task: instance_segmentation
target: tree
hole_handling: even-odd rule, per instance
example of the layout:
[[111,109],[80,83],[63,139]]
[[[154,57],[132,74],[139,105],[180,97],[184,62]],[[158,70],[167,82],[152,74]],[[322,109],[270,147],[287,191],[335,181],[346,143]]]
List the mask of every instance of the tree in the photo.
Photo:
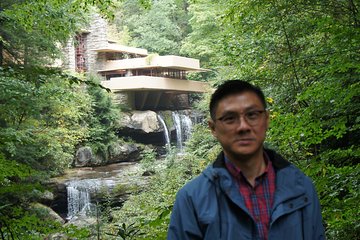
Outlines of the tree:
[[86,122],[88,126],[89,134],[87,138],[83,140],[83,143],[91,145],[93,151],[106,159],[108,158],[108,149],[111,144],[117,139],[115,133],[118,127],[116,123],[119,118],[120,120],[120,109],[113,103],[111,95],[97,85],[101,84],[98,76],[91,75],[87,78],[94,84],[87,87],[87,92],[90,98],[89,101],[91,105],[91,111],[87,112]]
[[[77,84],[72,84],[63,76],[59,73],[50,74],[49,72],[40,76],[33,82],[26,81],[28,75],[26,71],[17,70],[10,68],[3,70],[0,75],[0,101],[2,106],[0,112],[1,129],[0,138],[2,143],[0,147],[0,152],[4,153],[7,159],[15,160],[39,170],[60,172],[71,163],[75,145],[87,136],[87,126],[83,119],[90,110],[90,106],[87,105],[88,97],[85,92],[81,93],[81,88]],[[41,81],[40,85],[36,84]]]
[[[318,164],[322,165],[321,171],[336,168],[341,172],[347,167],[356,171],[359,157],[359,124],[357,113],[360,107],[358,96],[359,92],[359,62],[360,58],[359,3],[352,1],[304,1],[300,0],[259,2],[255,1],[230,1],[223,1],[223,18],[219,19],[223,32],[220,40],[224,53],[223,58],[218,58],[218,63],[225,66],[229,71],[225,74],[220,71],[218,77],[220,82],[230,76],[247,80],[264,87],[269,96],[272,124],[269,134],[268,143],[292,161],[304,167],[312,166],[315,170]],[[358,221],[353,216],[359,212],[350,199],[359,199],[358,195],[352,193],[352,184],[345,186],[346,191],[335,195],[328,191],[329,179],[324,182],[324,176],[319,172],[312,172],[315,179],[324,209],[325,220],[332,224],[327,227],[327,234],[336,239],[356,238],[359,234]],[[341,199],[348,204],[337,206],[345,213],[335,216],[331,214],[335,209],[326,199],[330,193],[332,202]],[[350,225],[355,231],[348,231]]]
[[[206,1],[192,1],[189,8],[191,16],[190,24],[192,29],[185,41],[181,51],[190,56],[194,55],[206,61],[209,68],[216,69],[216,77],[213,82],[215,86],[225,80],[238,78],[252,82],[264,88],[267,94],[272,123],[267,140],[267,145],[276,149],[289,160],[302,168],[314,181],[320,196],[326,228],[326,234],[329,239],[358,239],[360,234],[358,215],[360,211],[356,203],[360,200],[358,191],[354,190],[359,188],[359,120],[358,113],[360,109],[359,94],[360,38],[359,23],[360,17],[358,1],[342,1],[274,0],[270,1],[234,0]],[[189,149],[190,155],[195,156],[194,162],[201,160],[196,154],[197,149]],[[156,195],[165,197],[168,190]],[[147,212],[149,208],[145,207],[137,212]],[[164,184],[173,179],[161,180]],[[158,189],[166,189],[166,186],[159,186]],[[160,203],[169,201],[168,197]],[[207,138],[203,132],[202,138]]]
[[0,21],[1,25],[0,34],[0,66],[6,64],[36,65],[47,64],[59,56],[59,43],[63,43],[68,40],[70,36],[78,30],[86,20],[86,14],[93,9],[92,6],[96,7],[106,16],[111,17],[112,13],[112,8],[116,6],[116,2],[108,0],[104,1],[96,1],[78,0],[64,2],[59,0],[45,1],[46,0],[34,1],[24,1],[6,0],[0,2]]
[[154,53],[163,54],[178,54],[180,50],[182,40],[187,34],[189,30],[188,23],[188,0],[164,0],[154,1],[148,8],[144,8],[144,5],[138,2],[129,0],[125,2],[119,14],[120,19],[117,20],[118,27],[122,32],[124,28],[128,29],[130,37],[131,37],[130,44],[134,46],[144,48]]
[[189,22],[191,30],[184,40],[180,52],[182,54],[200,59],[201,63],[207,67],[211,67],[215,68],[219,67],[218,61],[223,58],[223,53],[221,50],[222,46],[220,40],[222,36],[223,27],[221,25],[219,20],[223,14],[222,10],[223,3],[220,1],[209,1],[201,0],[195,2],[189,6],[189,13],[190,17]]

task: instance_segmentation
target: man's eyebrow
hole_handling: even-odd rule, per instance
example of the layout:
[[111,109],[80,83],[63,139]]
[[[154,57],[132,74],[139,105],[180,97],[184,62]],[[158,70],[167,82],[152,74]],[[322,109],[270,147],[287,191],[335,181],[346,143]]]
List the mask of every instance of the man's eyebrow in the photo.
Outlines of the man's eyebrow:
[[[253,110],[259,110],[259,106],[257,105],[251,105],[247,107],[243,110],[245,111],[242,111],[243,113],[246,112]],[[238,114],[238,111],[232,110],[225,110],[221,115],[223,116],[229,114]],[[264,107],[261,107],[261,111],[263,108]]]
[[224,111],[221,115],[221,117],[228,115],[237,114],[237,111],[227,110],[228,111]]
[[[245,108],[245,113],[247,111],[254,110],[258,110],[259,108],[259,106],[257,105],[251,105]],[[262,109],[265,107],[261,106],[261,110]]]

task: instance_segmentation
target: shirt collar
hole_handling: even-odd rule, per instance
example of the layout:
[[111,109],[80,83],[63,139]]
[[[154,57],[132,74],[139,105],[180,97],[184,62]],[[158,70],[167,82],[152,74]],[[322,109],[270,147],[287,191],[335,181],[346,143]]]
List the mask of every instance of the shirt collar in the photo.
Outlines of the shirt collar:
[[[224,155],[224,157],[225,165],[227,169],[233,177],[238,177],[241,173],[241,169],[234,164]],[[264,152],[263,154],[266,165],[265,171],[263,172],[261,176],[268,172],[270,167],[272,167],[272,164],[270,160],[269,161],[269,157],[265,151]]]

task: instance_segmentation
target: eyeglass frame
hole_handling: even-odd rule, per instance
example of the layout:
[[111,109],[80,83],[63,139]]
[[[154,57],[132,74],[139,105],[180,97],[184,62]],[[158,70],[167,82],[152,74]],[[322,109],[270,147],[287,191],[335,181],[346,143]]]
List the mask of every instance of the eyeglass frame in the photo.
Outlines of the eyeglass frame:
[[[241,117],[242,115],[244,119],[247,124],[252,127],[259,125],[261,118],[262,114],[267,112],[267,110],[265,109],[263,110],[251,110],[244,113],[240,113],[240,114],[232,112],[230,113],[226,113],[222,116],[218,118],[214,119],[217,121],[220,121],[223,125],[228,127],[232,127],[241,123]],[[249,121],[249,119],[248,113],[249,114],[251,114],[254,113],[258,114],[256,117],[256,119],[251,120],[251,116]],[[227,123],[225,118],[230,116],[235,118],[234,119],[229,121],[234,121],[229,123]],[[252,123],[252,121],[257,121],[254,123]]]

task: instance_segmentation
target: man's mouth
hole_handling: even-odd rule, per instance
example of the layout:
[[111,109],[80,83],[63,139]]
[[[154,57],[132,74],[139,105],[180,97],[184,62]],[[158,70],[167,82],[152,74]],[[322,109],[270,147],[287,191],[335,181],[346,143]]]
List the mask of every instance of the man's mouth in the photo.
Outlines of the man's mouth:
[[238,138],[240,139],[236,139],[235,142],[240,144],[243,145],[247,145],[253,143],[254,139],[252,138]]

